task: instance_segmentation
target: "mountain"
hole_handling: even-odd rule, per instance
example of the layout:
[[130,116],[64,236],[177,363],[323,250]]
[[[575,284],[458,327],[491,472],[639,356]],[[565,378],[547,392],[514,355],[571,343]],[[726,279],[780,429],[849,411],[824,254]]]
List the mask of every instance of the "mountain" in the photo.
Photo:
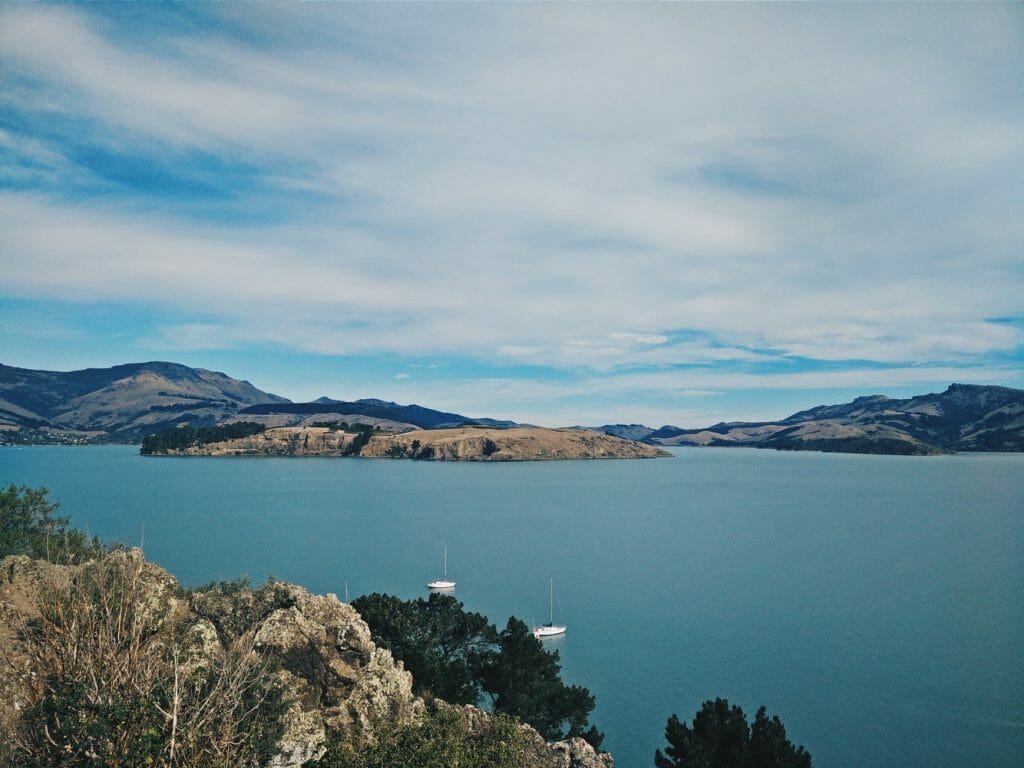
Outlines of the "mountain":
[[[300,416],[308,423],[310,415],[322,421],[336,420],[352,422],[367,418],[387,421],[423,429],[436,429],[475,425],[498,427],[509,427],[520,426],[513,422],[486,418],[476,419],[454,413],[439,411],[417,405],[404,405],[377,399],[363,399],[351,402],[340,401],[322,397],[312,403],[268,402],[247,407],[238,411],[238,419],[245,420],[254,417],[277,416],[283,415]],[[296,427],[296,424],[280,424]]]
[[[224,374],[167,362],[148,362],[64,372],[33,370],[0,365],[0,444],[43,443],[138,442],[147,435],[187,424],[196,428],[241,421],[257,422],[267,428],[367,424],[384,433],[464,427],[508,429],[531,426],[500,419],[480,418],[372,398],[348,402],[324,396],[310,403],[294,403]],[[699,430],[667,426],[655,429],[638,424],[612,424],[589,429],[616,437],[661,446],[748,446],[791,450],[924,455],[963,451],[1024,451],[1024,390],[1003,387],[953,384],[944,392],[920,395],[902,400],[879,395],[856,398],[852,403],[816,406],[775,422],[723,422]]]
[[605,434],[629,440],[638,441],[643,441],[656,430],[652,428],[639,424],[617,424],[613,425],[605,425],[594,429]]
[[67,372],[33,370],[0,365],[0,443],[135,441],[145,435],[182,424],[209,425],[221,421],[248,406],[259,403],[288,403],[286,399],[261,391],[248,382],[235,379],[224,374],[167,362],[146,362]]
[[187,424],[195,428],[239,421],[255,421],[267,427],[300,427],[334,423],[365,423],[387,432],[467,426],[516,427],[516,422],[486,418],[477,419],[457,414],[377,399],[365,399],[349,402],[323,396],[310,403],[298,403],[260,390],[249,383],[219,373],[168,362],[146,362],[68,372],[33,370],[0,365],[0,444],[137,442],[147,435]]
[[822,405],[796,413],[778,422],[737,422],[721,423],[702,429],[685,429],[665,425],[643,438],[644,442],[666,446],[691,445],[726,446],[746,446],[792,450],[814,450],[834,452],[925,455],[964,451],[1024,451],[1024,390],[990,386],[952,384],[945,392],[921,395],[901,400],[879,395],[861,397],[848,404]]

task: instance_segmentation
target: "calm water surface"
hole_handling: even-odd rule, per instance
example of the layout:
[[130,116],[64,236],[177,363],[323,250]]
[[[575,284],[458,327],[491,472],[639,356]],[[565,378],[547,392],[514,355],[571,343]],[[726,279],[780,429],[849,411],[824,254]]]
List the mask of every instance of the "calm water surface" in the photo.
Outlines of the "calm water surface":
[[0,482],[46,486],[75,524],[105,539],[144,545],[147,555],[190,585],[247,574],[256,583],[271,575],[322,592],[361,594],[380,590],[408,598],[425,594],[422,584],[440,575],[444,545],[460,601],[503,626],[508,615],[547,620],[549,577],[555,580],[557,619],[570,625],[567,637],[547,643],[561,652],[565,678],[590,688],[599,701],[593,717],[621,768],[651,766],[671,712],[689,721],[704,699],[722,695],[752,715],[762,702],[781,717],[791,738],[811,750],[817,768],[984,766],[1024,766],[1024,454],[916,458],[787,453],[737,449],[685,449],[664,460],[485,464],[323,459],[144,459],[131,447],[71,448],[0,448]]

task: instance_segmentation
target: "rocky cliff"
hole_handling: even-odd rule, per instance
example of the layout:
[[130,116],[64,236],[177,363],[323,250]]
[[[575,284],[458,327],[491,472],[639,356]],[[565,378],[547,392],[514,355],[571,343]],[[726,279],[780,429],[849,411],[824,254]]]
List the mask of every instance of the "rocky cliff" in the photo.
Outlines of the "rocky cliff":
[[[174,646],[175,692],[180,669],[215,667],[231,650],[241,662],[249,658],[267,661],[283,690],[281,725],[268,766],[294,768],[322,754],[329,731],[349,734],[357,744],[372,741],[377,725],[412,723],[423,716],[428,706],[412,694],[412,678],[388,651],[376,647],[367,626],[355,610],[332,595],[314,595],[297,586],[279,583],[253,590],[243,586],[213,588],[190,593],[181,590],[172,575],[144,559],[140,551],[132,550],[80,565],[60,566],[15,555],[0,561],[0,729],[9,748],[17,743],[19,713],[33,704],[43,680],[68,662],[68,654],[96,653],[88,638],[104,636],[111,627],[94,625],[86,634],[84,624],[111,615],[117,625],[105,664],[90,663],[88,676],[105,680],[111,669],[138,669],[136,675],[151,674],[156,658],[168,658],[168,648]],[[597,753],[581,739],[547,744],[532,728],[521,726],[531,756],[523,768],[613,768],[611,756]],[[490,716],[474,707],[455,708],[476,729],[487,729]],[[50,657],[44,646],[61,629],[73,631]],[[75,600],[83,609],[80,616],[73,611]],[[96,691],[107,691],[112,683],[104,683]],[[141,683],[133,679],[130,685],[140,689]]]
[[609,458],[653,458],[672,455],[654,447],[612,436],[591,432],[566,429],[523,428],[501,429],[468,427],[455,429],[422,430],[394,435],[376,435],[359,455],[373,457],[405,457],[436,460],[492,461],[567,460]]

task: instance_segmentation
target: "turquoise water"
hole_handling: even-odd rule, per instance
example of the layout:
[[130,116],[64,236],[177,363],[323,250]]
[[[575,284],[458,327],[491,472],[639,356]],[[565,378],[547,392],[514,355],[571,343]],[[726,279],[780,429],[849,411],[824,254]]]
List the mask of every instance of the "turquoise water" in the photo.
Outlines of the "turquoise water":
[[689,720],[705,698],[723,695],[752,715],[762,702],[781,717],[791,738],[811,750],[817,768],[984,766],[1024,765],[1024,454],[923,458],[855,456],[728,449],[685,449],[664,460],[474,464],[322,459],[146,459],[131,448],[0,448],[0,482],[47,486],[76,524],[105,539],[144,545],[147,555],[190,584],[247,575],[256,583],[270,575],[338,595],[385,591],[407,598],[423,595],[423,583],[440,575],[444,545],[460,601],[502,625],[508,615],[547,620],[549,578],[555,581],[556,619],[569,625],[567,636],[547,644],[560,650],[566,679],[589,687],[599,701],[593,717],[621,768],[651,766],[671,712]]

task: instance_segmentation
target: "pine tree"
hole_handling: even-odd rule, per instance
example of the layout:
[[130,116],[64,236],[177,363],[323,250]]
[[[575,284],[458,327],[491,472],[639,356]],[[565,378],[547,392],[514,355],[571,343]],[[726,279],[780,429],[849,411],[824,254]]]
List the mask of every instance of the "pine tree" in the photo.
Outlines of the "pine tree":
[[777,715],[769,719],[764,705],[758,710],[753,727],[749,727],[742,709],[737,706],[730,707],[727,700],[718,698],[705,702],[693,721],[692,728],[681,722],[675,713],[667,721],[665,736],[669,744],[664,753],[656,749],[655,768],[811,768],[811,755],[801,746],[796,748],[786,736],[785,729]]

